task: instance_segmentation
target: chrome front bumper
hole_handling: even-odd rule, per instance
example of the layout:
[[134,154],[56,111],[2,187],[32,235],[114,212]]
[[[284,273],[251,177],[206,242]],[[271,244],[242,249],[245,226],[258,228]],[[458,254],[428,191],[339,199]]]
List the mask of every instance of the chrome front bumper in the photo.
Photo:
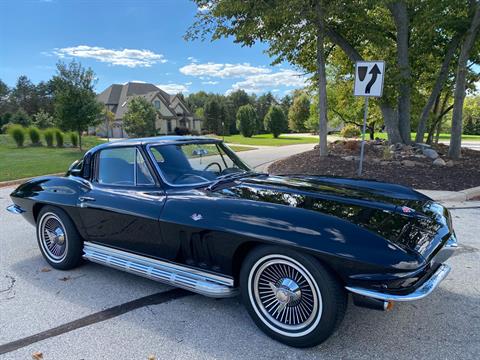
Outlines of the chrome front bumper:
[[432,276],[413,292],[408,294],[401,295],[389,294],[358,287],[351,287],[347,286],[346,289],[352,293],[380,300],[400,302],[412,301],[421,299],[427,296],[444,280],[451,270],[451,267],[443,262],[449,258],[454,252],[457,249],[458,245],[455,235],[452,235],[444,246],[434,258],[436,263],[442,263]]
[[423,298],[429,295],[440,283],[449,273],[451,269],[447,264],[442,264],[437,270],[429,279],[413,292],[408,294],[402,295],[389,294],[367,289],[355,287],[346,287],[347,290],[353,293],[372,298],[386,301],[390,301],[401,302],[418,300]]

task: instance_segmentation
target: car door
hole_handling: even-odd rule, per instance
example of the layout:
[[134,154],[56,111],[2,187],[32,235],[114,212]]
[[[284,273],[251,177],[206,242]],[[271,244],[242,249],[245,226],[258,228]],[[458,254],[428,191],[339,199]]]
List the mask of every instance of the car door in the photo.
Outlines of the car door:
[[140,147],[107,147],[95,155],[91,190],[79,198],[80,204],[80,215],[88,241],[154,257],[162,257],[162,248],[164,248],[164,240],[161,235],[159,218],[165,203],[165,193],[156,180]]

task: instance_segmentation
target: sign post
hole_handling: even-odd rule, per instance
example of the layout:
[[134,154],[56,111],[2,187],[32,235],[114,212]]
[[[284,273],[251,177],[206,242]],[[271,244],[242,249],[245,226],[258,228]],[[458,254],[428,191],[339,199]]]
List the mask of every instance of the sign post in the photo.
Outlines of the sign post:
[[366,126],[368,110],[368,105],[369,97],[381,97],[383,92],[383,85],[385,66],[384,61],[361,61],[356,62],[355,71],[355,75],[354,96],[360,96],[365,97],[365,103],[363,123],[361,148],[358,172],[358,176],[361,176],[363,167],[365,139]]

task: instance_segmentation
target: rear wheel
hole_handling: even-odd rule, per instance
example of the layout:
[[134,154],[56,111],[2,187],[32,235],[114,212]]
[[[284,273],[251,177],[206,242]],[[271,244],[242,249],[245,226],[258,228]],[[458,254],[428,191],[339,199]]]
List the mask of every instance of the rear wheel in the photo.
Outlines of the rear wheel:
[[75,226],[69,216],[62,210],[58,208],[50,206],[45,206],[39,213],[37,224],[37,240],[42,254],[48,263],[54,268],[64,270],[72,269],[80,264],[82,257],[82,246],[83,242]]
[[243,301],[255,323],[269,336],[288,345],[298,347],[308,347],[316,345],[327,339],[334,331],[343,318],[345,312],[347,298],[342,286],[328,270],[324,267],[313,257],[279,247],[263,246],[253,250],[247,257],[242,266],[240,280]]

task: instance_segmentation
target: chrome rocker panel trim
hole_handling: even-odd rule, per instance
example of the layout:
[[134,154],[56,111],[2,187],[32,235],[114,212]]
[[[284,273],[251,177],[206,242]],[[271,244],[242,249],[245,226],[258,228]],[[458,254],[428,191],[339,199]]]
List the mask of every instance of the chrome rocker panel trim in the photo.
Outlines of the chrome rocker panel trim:
[[25,212],[22,208],[17,205],[13,204],[11,204],[5,209],[11,213],[16,214],[21,214]]
[[383,293],[376,291],[367,289],[355,287],[346,287],[347,290],[356,294],[362,295],[368,297],[386,301],[396,301],[401,302],[418,300],[423,298],[429,295],[440,283],[449,273],[452,268],[446,264],[442,264],[432,276],[424,283],[417,289],[413,292],[408,294],[402,295],[389,294]]
[[220,276],[178,265],[138,255],[85,241],[83,250],[84,252],[83,258],[87,260],[131,273],[174,286],[186,289],[206,296],[218,298],[231,297],[237,295],[238,291],[233,286],[233,278]]

